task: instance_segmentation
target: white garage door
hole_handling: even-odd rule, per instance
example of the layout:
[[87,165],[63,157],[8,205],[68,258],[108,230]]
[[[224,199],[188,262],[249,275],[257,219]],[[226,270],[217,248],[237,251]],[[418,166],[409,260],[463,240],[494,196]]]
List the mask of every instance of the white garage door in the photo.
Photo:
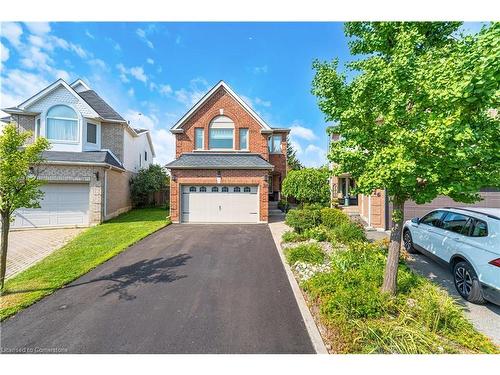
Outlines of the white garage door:
[[182,198],[181,202],[182,222],[203,223],[255,223],[259,221],[259,211],[258,186],[232,186],[216,185],[196,186],[182,186]]
[[15,220],[12,224],[12,228],[18,228],[51,227],[77,225],[88,225],[89,195],[89,184],[48,184],[42,186],[41,190],[45,193],[43,198],[40,203],[41,208],[35,209],[20,209],[15,212]]

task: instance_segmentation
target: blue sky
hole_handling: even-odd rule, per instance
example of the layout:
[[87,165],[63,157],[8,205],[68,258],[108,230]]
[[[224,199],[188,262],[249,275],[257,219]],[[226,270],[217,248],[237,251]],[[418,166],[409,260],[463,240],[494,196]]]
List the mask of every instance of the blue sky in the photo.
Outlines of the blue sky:
[[[318,166],[326,162],[327,140],[325,130],[327,125],[310,90],[314,72],[311,67],[313,59],[329,60],[337,56],[343,63],[350,58],[342,23],[95,23],[1,23],[0,36],[1,59],[0,90],[0,108],[16,105],[58,78],[71,82],[77,78],[82,78],[133,125],[151,129],[157,155],[157,162],[163,163],[172,160],[174,153],[174,141],[168,130],[209,88],[222,79],[240,95],[272,126],[291,127],[291,136],[300,160],[307,166]],[[480,26],[468,23],[467,28],[476,31]]]

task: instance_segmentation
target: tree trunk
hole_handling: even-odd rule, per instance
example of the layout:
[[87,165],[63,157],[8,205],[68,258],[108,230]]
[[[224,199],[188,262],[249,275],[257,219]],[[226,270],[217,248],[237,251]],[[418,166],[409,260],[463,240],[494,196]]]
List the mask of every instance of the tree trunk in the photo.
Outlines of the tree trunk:
[[390,293],[392,295],[396,295],[397,285],[397,276],[399,259],[400,253],[402,232],[404,207],[404,200],[396,198],[395,197],[394,202],[392,215],[393,219],[393,226],[391,230],[390,241],[387,261],[383,280],[382,291]]
[[10,215],[3,212],[1,214],[1,226],[0,249],[0,295],[3,294],[4,283],[6,271],[7,252],[8,244],[8,239],[10,224]]

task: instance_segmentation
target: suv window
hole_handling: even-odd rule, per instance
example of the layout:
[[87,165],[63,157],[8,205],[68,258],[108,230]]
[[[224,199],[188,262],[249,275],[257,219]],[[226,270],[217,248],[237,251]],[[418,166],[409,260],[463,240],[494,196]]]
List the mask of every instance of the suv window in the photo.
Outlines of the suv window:
[[488,231],[486,222],[479,220],[476,219],[475,222],[471,235],[473,237],[485,237],[488,235]]
[[457,233],[461,233],[465,226],[469,217],[459,213],[452,212],[448,212],[442,221],[442,229],[448,230]]
[[445,213],[444,211],[433,211],[425,216],[421,219],[420,223],[436,227],[441,227],[441,220]]
[[467,222],[463,228],[462,232],[460,233],[466,236],[470,236],[471,235],[471,231],[474,224],[474,219],[470,217],[469,218]]

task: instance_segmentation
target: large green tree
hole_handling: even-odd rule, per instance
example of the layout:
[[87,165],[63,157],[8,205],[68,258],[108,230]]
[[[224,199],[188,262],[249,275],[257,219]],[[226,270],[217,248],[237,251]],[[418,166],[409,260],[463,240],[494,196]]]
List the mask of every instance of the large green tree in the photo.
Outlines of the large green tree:
[[141,169],[131,180],[131,198],[135,207],[143,207],[157,203],[155,202],[150,202],[152,194],[168,186],[169,182],[169,178],[164,168],[157,164],[152,164],[147,168]]
[[494,23],[484,28],[476,35],[463,36],[459,34],[460,23],[452,22],[419,23],[415,22],[359,22],[346,24],[345,31],[354,60],[342,68],[336,59],[332,62],[313,62],[316,71],[312,91],[318,98],[320,107],[328,120],[338,122],[335,131],[342,135],[341,140],[331,144],[329,159],[336,164],[335,173],[349,172],[356,179],[359,192],[369,194],[376,189],[386,189],[393,206],[392,218],[393,222],[387,263],[382,290],[395,294],[396,288],[404,204],[407,199],[425,203],[442,194],[462,202],[472,202],[479,199],[478,191],[483,186],[500,186],[500,124],[498,110],[500,99],[500,23]]
[[44,137],[39,137],[30,144],[25,143],[33,136],[32,132],[19,132],[15,124],[12,123],[5,126],[0,137],[0,217],[1,221],[0,254],[0,291],[3,291],[6,269],[6,265],[8,246],[8,238],[10,226],[14,211],[19,208],[34,208],[39,207],[39,200],[43,195],[39,188],[44,183],[37,178],[36,172],[38,164],[42,162],[41,156],[43,151],[49,148],[49,143]]

